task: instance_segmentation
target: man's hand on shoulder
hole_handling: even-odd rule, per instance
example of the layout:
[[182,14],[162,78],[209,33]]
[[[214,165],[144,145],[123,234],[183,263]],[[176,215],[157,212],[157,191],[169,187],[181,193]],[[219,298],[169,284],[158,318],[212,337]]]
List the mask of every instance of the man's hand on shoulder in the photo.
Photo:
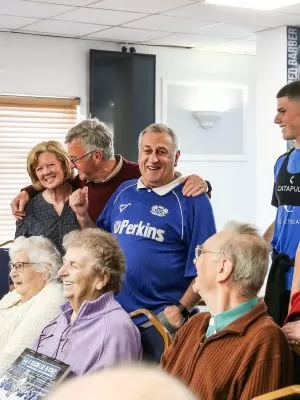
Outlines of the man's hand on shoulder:
[[183,195],[189,197],[195,197],[207,192],[208,187],[206,181],[201,178],[200,176],[196,175],[191,175],[181,178],[181,183],[184,184],[182,191]]
[[11,207],[12,213],[16,219],[23,219],[25,216],[26,215],[25,210],[26,206],[28,203],[30,199],[29,194],[24,190],[23,190],[13,199],[10,205]]

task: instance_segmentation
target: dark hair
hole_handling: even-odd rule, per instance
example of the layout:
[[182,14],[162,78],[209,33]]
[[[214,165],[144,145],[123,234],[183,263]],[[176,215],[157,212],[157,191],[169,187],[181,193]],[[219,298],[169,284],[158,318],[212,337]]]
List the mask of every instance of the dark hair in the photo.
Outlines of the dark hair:
[[299,98],[300,100],[300,81],[298,80],[287,84],[280,89],[277,94],[276,97],[277,98],[287,97],[291,99],[295,99]]

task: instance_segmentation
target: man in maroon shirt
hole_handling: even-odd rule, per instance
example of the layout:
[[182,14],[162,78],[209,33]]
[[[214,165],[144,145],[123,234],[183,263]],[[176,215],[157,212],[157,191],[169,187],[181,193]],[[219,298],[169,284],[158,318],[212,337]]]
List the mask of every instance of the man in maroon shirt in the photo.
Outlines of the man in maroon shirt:
[[[73,189],[88,191],[88,195],[89,205],[88,212],[91,218],[95,222],[111,195],[122,182],[132,179],[139,178],[141,174],[137,163],[129,161],[119,155],[114,155],[113,135],[109,128],[102,122],[95,118],[85,120],[70,129],[65,139],[71,163],[73,167],[77,169],[78,174],[72,182]],[[205,192],[210,184],[206,182],[196,175],[183,178],[184,185],[183,194],[187,196],[197,196]],[[25,214],[25,207],[29,200],[36,192],[32,187],[27,187],[19,193],[19,194],[11,203],[12,212],[16,218],[22,218]]]

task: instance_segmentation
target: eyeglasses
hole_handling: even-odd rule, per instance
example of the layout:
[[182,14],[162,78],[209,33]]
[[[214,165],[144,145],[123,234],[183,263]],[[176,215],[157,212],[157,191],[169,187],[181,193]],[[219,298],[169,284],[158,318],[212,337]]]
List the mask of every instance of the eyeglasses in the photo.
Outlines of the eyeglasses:
[[195,249],[195,259],[197,260],[201,255],[202,254],[208,253],[217,254],[223,254],[223,252],[218,250],[210,250],[204,249],[203,245],[197,245]]
[[97,150],[93,150],[87,153],[82,156],[75,159],[70,158],[70,160],[76,167],[76,165],[78,162],[79,161],[85,157],[91,154],[95,151]]
[[40,263],[21,262],[17,262],[15,263],[9,262],[9,268],[11,272],[14,268],[17,272],[23,272],[25,267],[25,265],[40,264]]

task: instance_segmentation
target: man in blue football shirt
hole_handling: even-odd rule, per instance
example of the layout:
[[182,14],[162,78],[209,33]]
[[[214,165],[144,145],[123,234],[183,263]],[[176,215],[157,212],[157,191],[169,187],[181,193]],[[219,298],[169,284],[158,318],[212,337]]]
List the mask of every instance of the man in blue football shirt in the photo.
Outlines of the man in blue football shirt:
[[295,140],[295,148],[279,157],[274,166],[274,185],[272,203],[273,206],[277,207],[277,212],[275,221],[268,229],[264,235],[267,241],[271,242],[273,250],[272,257],[273,261],[271,266],[266,289],[265,300],[268,307],[269,313],[278,324],[282,326],[287,314],[291,296],[295,292],[300,290],[299,282],[293,282],[294,262],[296,252],[300,239],[300,124],[300,81],[295,81],[284,86],[277,94],[277,112],[274,122],[282,128],[282,135],[284,140]]
[[[141,132],[139,139],[139,166],[142,178],[125,182],[119,186],[110,199],[97,221],[99,227],[113,233],[117,238],[126,258],[126,271],[122,288],[117,299],[126,311],[130,312],[140,308],[146,308],[157,314],[159,318],[173,334],[184,322],[188,312],[200,299],[199,295],[194,293],[192,287],[196,271],[193,261],[196,246],[215,233],[215,223],[211,205],[206,193],[196,197],[185,197],[182,193],[182,185],[179,177],[175,175],[175,168],[180,154],[176,135],[172,129],[162,124],[152,124]],[[135,322],[139,327],[144,343],[154,338],[154,327],[142,318],[137,318]],[[158,361],[163,350],[154,339],[153,347],[144,348],[145,356]],[[92,226],[83,206],[81,210],[75,207],[74,210],[82,227]]]

